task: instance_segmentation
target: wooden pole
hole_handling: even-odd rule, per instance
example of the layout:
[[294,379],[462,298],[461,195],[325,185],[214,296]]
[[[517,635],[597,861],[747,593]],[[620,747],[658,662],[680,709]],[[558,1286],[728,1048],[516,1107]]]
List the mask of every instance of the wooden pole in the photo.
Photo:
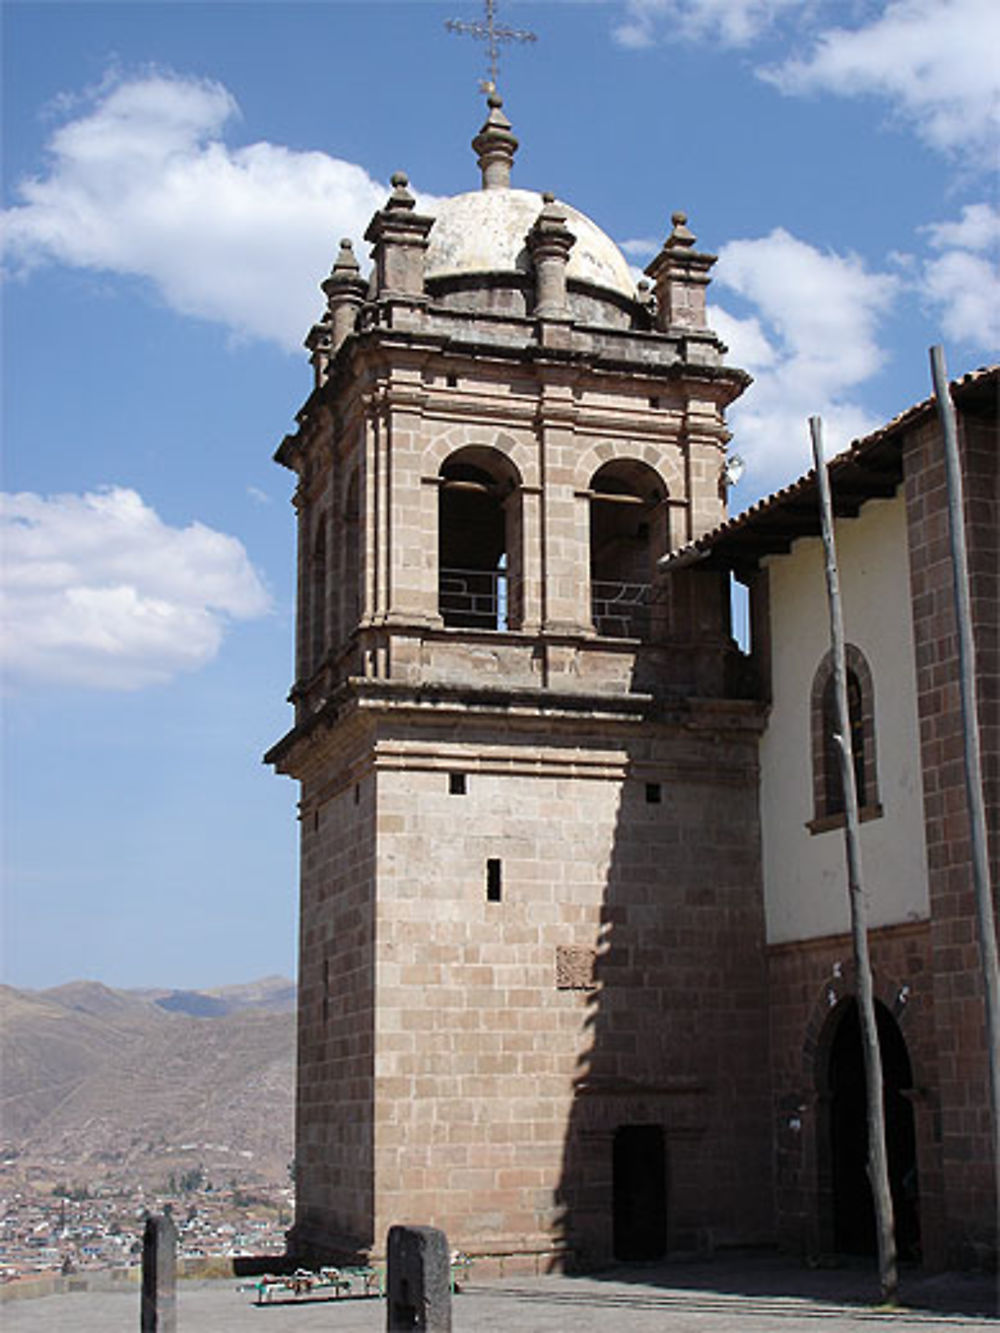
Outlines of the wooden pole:
[[845,644],[833,526],[833,515],[829,479],[822,449],[822,425],[820,417],[811,417],[809,422],[820,502],[835,692],[836,738],[844,798],[846,853],[850,915],[866,1085],[868,1148],[868,1172],[875,1208],[880,1289],[883,1302],[894,1305],[899,1294],[892,1198],[889,1182],[885,1130],[882,1065],[877,1030],[867,930],[867,910],[862,875],[856,781],[851,750]]
[[973,630],[964,516],[964,490],[959,454],[955,412],[948,385],[943,349],[937,344],[930,349],[931,369],[943,439],[949,512],[955,610],[958,639],[959,678],[964,740],[964,770],[969,819],[973,885],[977,912],[980,954],[984,981],[993,1144],[994,1184],[997,1206],[1000,1211],[1000,971],[995,918],[989,876],[986,817],[982,775]]

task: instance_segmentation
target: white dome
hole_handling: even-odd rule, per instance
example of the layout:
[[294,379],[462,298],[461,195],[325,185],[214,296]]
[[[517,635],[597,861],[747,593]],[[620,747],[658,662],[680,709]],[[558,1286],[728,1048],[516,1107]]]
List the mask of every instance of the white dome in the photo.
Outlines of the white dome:
[[[428,278],[479,272],[530,272],[530,257],[524,241],[544,205],[541,194],[521,189],[484,189],[447,198],[439,205],[429,237],[425,273]],[[621,251],[607,235],[582,213],[560,200],[559,207],[566,212],[566,225],[576,238],[568,259],[567,276],[635,298],[635,283]]]

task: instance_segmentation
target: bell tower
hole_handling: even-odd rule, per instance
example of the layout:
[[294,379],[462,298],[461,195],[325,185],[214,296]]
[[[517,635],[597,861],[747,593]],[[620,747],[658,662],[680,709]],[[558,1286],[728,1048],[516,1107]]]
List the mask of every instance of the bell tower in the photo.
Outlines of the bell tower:
[[[578,1263],[614,1252],[615,1134],[633,1121],[655,1127],[678,1190],[662,1213],[677,1236],[719,1223],[711,1214],[725,1195],[744,1240],[765,1230],[764,1051],[748,1062],[756,1038],[734,1039],[732,995],[751,1007],[764,1002],[755,788],[760,708],[735,688],[741,656],[729,634],[727,590],[714,572],[657,576],[658,558],[724,520],[725,409],[748,383],[705,320],[705,292],[714,258],[699,251],[681,213],[639,288],[616,245],[572,205],[510,185],[517,142],[498,95],[489,93],[487,119],[473,141],[483,186],[421,214],[403,173],[365,233],[373,263],[367,282],[346,239],[323,285],[328,308],[308,336],[315,386],[275,457],[297,475],[298,607],[294,725],[267,759],[301,784],[301,923],[295,1251],[312,1256],[379,1251],[389,1224],[410,1219],[438,1225],[466,1252]],[[691,1013],[690,995],[723,966],[734,984]],[[747,836],[719,838],[717,810]],[[734,1158],[733,1143],[759,1138],[763,1149]],[[727,1113],[727,1134],[693,1130]],[[685,909],[699,892],[714,911]],[[669,1165],[683,1139],[684,1170]]]

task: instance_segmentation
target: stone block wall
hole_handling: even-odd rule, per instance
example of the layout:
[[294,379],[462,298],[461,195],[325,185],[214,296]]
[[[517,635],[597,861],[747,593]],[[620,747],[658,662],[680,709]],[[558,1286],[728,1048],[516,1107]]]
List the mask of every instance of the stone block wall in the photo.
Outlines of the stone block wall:
[[296,1124],[296,1221],[290,1244],[293,1252],[326,1254],[337,1237],[354,1244],[369,1245],[372,1240],[375,959],[374,867],[375,863],[375,779],[368,761],[359,752],[352,761],[342,754],[333,787],[322,770],[304,783],[301,810],[301,893]]
[[[753,739],[723,741],[660,728],[605,730],[582,718],[575,734],[494,719],[491,726],[466,721],[450,730],[382,732],[377,759],[378,882],[375,1116],[376,1237],[394,1222],[419,1220],[446,1230],[453,1244],[483,1253],[574,1255],[578,1261],[606,1260],[612,1253],[611,1143],[616,1127],[633,1121],[662,1125],[668,1145],[668,1219],[673,1248],[724,1240],[758,1240],[769,1233],[766,1020]],[[499,901],[490,901],[490,862],[500,863]]]

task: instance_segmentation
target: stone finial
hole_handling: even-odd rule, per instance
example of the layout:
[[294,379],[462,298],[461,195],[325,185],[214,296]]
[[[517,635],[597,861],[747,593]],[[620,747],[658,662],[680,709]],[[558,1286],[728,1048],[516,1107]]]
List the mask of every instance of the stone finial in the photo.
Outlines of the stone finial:
[[416,199],[408,189],[409,181],[406,172],[398,171],[391,176],[391,182],[393,189],[386,206],[389,210],[405,210],[412,211],[415,207]]
[[355,327],[357,314],[366,296],[367,284],[361,275],[360,267],[350,239],[345,238],[340,241],[340,248],[329,276],[320,285],[327,298],[327,310],[322,321],[311,330],[305,343],[313,354],[312,359],[316,374],[317,387],[324,382],[329,361]]
[[502,111],[503,100],[494,90],[487,97],[489,112],[486,120],[479,133],[472,142],[482,174],[482,189],[509,188],[512,164],[519,143],[511,129],[511,123]]
[[387,297],[400,298],[412,304],[414,299],[423,300],[424,253],[427,247],[427,238],[434,221],[433,217],[418,214],[415,210],[416,201],[409,189],[409,180],[405,173],[396,171],[391,178],[392,192],[384,208],[375,213],[365,233],[365,239],[373,245],[374,275],[374,295],[378,298]]
[[557,203],[553,194],[545,192],[542,196],[543,206],[525,240],[534,264],[536,283],[534,314],[542,318],[567,318],[569,314],[567,295],[566,271],[570,252],[577,239],[567,226],[567,216],[564,206]]
[[656,305],[656,326],[663,330],[676,327],[707,329],[706,306],[706,290],[710,280],[709,272],[717,257],[694,250],[696,237],[687,225],[687,215],[680,211],[672,215],[672,230],[662,248],[644,271],[654,282]]
[[322,285],[324,291],[328,290],[328,285],[332,282],[348,281],[360,275],[360,266],[353,250],[353,244],[350,238],[341,238],[340,247],[333,266],[330,277]]
[[688,248],[693,247],[696,241],[695,235],[687,226],[687,214],[681,210],[673,213],[671,217],[672,224],[672,230],[664,245],[669,248]]

